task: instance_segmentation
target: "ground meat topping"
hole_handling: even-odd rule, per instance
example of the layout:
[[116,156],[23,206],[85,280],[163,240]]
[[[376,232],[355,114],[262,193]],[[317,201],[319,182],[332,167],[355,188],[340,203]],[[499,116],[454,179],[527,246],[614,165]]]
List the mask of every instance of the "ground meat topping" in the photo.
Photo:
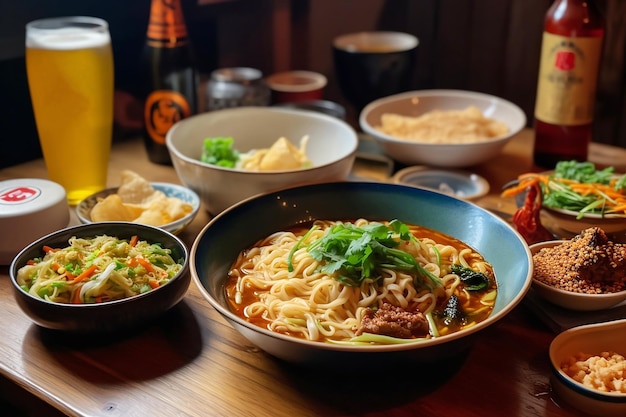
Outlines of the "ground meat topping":
[[595,227],[584,230],[570,240],[550,248],[543,248],[533,256],[534,266],[534,279],[560,289],[580,293],[597,294],[618,292],[626,289],[626,244],[615,243],[610,241],[602,229]]
[[364,333],[369,333],[383,335],[400,338],[425,337],[428,333],[428,322],[422,313],[417,309],[405,309],[394,306],[388,303],[383,303],[379,309],[368,309],[362,320],[361,325],[355,335],[360,335]]

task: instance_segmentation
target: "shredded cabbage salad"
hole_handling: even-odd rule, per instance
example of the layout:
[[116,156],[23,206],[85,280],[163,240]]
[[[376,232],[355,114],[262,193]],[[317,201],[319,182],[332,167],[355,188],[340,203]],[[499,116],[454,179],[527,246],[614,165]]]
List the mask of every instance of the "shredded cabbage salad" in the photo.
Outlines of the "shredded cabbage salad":
[[17,281],[23,290],[34,296],[53,302],[75,304],[100,303],[134,296],[146,292],[164,285],[182,269],[184,261],[172,259],[170,249],[162,248],[159,243],[150,243],[135,236],[128,240],[106,235],[102,235],[89,239],[75,237],[69,238],[69,246],[62,248],[43,247],[44,257],[29,260],[26,265],[18,270]]

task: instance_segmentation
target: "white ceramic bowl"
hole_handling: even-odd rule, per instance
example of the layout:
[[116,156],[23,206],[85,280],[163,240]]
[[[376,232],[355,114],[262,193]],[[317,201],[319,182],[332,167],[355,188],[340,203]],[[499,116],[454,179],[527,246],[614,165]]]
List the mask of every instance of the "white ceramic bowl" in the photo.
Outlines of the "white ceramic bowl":
[[581,352],[593,355],[597,355],[606,351],[613,351],[626,357],[626,319],[580,326],[569,329],[557,335],[550,345],[549,355],[553,373],[551,380],[553,389],[557,396],[557,400],[562,399],[580,411],[589,415],[594,415],[606,417],[626,416],[626,393],[607,393],[588,387],[572,378],[561,369],[561,365],[568,357],[576,355]]
[[[591,294],[577,293],[556,288],[533,278],[532,286],[534,290],[539,296],[553,304],[572,310],[581,311],[593,311],[607,309],[618,305],[626,300],[626,291],[622,291],[608,294]],[[556,246],[563,243],[562,239],[537,243],[530,246],[530,250],[533,255],[538,252],[543,248]]]
[[[251,342],[270,354],[289,362],[321,368],[330,367],[368,372],[374,369],[392,369],[447,360],[465,351],[471,344],[476,333],[492,325],[505,316],[521,301],[531,285],[532,263],[527,245],[520,235],[501,218],[469,202],[431,191],[397,184],[347,181],[294,187],[248,199],[215,216],[201,231],[192,246],[190,268],[194,281],[205,298],[238,331]],[[458,238],[476,249],[493,265],[498,285],[498,293],[494,310],[486,320],[462,331],[416,343],[406,344],[367,346],[351,346],[310,341],[273,332],[242,319],[230,309],[224,288],[229,269],[239,253],[257,240],[277,231],[317,219],[355,219],[361,217],[371,219],[397,219],[431,228]]]
[[[523,111],[516,105],[499,97],[477,92],[457,90],[422,90],[402,93],[375,100],[366,106],[360,114],[359,123],[363,131],[376,139],[385,153],[392,158],[404,164],[411,165],[420,164],[443,167],[467,167],[485,162],[497,156],[510,140],[526,126],[526,117]],[[414,117],[420,116],[432,110],[463,110],[470,106],[474,106],[480,109],[485,116],[505,123],[509,129],[507,135],[483,142],[460,144],[423,143],[392,137],[377,130],[376,126],[380,125],[381,116],[385,113],[391,113]]]
[[[198,193],[208,212],[214,215],[250,196],[291,186],[320,182],[346,180],[352,168],[358,143],[356,132],[345,122],[337,118],[316,112],[273,107],[239,107],[204,113],[184,119],[174,125],[167,133],[166,142],[175,169],[182,183]],[[306,152],[313,164],[311,168],[287,171],[255,172],[221,167],[204,163],[200,159],[205,138],[222,136],[234,138],[234,148],[242,152],[269,147],[282,135],[296,145],[305,134],[309,136]]]
[[400,170],[393,175],[392,179],[395,183],[433,190],[459,198],[469,200],[475,200],[487,194],[490,188],[488,181],[479,175],[462,170],[440,169],[423,166],[410,166]]
[[[175,197],[192,206],[192,211],[185,216],[175,221],[159,226],[161,228],[173,234],[177,234],[183,230],[196,216],[200,207],[200,198],[195,192],[188,188],[180,185],[169,183],[152,182],[150,184],[154,189],[162,192],[168,197]],[[90,216],[91,211],[100,198],[104,198],[117,192],[118,188],[112,187],[93,194],[82,200],[76,207],[76,214],[80,221],[85,224],[93,222]]]

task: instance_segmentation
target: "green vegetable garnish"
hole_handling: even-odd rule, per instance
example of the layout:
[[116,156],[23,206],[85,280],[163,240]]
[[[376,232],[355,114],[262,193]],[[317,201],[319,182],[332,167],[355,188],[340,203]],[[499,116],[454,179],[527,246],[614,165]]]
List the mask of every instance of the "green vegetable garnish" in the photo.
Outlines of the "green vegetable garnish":
[[[364,279],[377,280],[382,277],[382,269],[391,269],[417,273],[417,277],[430,281],[434,286],[442,286],[440,278],[423,268],[411,254],[396,248],[402,243],[411,243],[417,245],[422,245],[420,241],[411,233],[408,226],[398,220],[393,220],[387,225],[376,222],[372,222],[362,227],[358,227],[350,223],[339,223],[329,228],[321,238],[309,244],[306,249],[314,259],[321,262],[320,271],[334,276],[338,281],[350,286],[360,286]],[[292,258],[296,250],[301,247],[311,232],[311,229],[297,244],[288,256],[288,269],[293,271]],[[425,282],[416,280],[416,286],[421,285]]]
[[464,284],[466,290],[471,291],[476,291],[488,288],[490,283],[489,279],[484,273],[472,270],[471,268],[465,267],[461,265],[456,264],[451,266],[451,272],[459,276],[461,280]]
[[[546,183],[541,183],[543,198],[543,205],[547,207],[562,209],[578,212],[579,220],[586,213],[604,213],[607,202],[613,202],[612,198],[600,191],[596,193],[582,194],[573,190],[569,184],[559,180],[571,180],[583,184],[597,184],[608,185],[614,175],[614,167],[608,167],[600,170],[596,169],[594,164],[590,162],[580,162],[573,160],[571,161],[561,161],[557,163],[555,170]],[[626,176],[622,176],[613,187],[618,192],[626,187]]]
[[239,160],[239,152],[233,148],[234,140],[232,137],[215,137],[213,138],[206,138],[204,141],[201,157],[201,161],[210,164],[230,168],[234,168]]

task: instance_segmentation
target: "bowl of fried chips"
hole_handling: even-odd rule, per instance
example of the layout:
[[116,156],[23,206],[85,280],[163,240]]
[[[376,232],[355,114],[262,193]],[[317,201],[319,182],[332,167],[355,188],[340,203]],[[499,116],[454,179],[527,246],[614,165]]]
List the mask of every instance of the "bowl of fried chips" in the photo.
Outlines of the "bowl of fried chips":
[[114,221],[124,221],[156,226],[175,234],[183,230],[196,216],[200,207],[200,200],[198,195],[189,188],[177,184],[148,181],[138,174],[129,170],[123,170],[121,174],[121,183],[119,187],[112,187],[93,194],[80,202],[76,208],[77,217],[83,223]]

